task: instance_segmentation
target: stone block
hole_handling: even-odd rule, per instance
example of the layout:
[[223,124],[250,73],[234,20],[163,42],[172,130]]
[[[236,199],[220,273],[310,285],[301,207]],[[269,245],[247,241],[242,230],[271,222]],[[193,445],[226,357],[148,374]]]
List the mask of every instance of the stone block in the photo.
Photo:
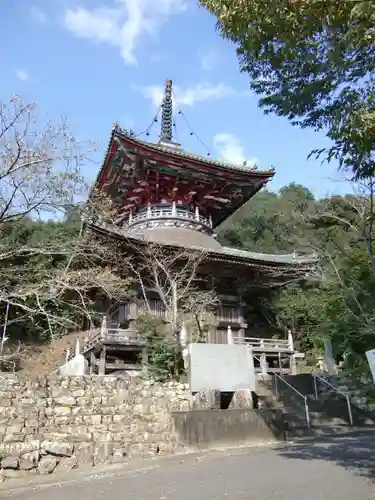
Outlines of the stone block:
[[48,454],[61,457],[69,457],[73,455],[74,445],[68,442],[46,441],[41,442],[41,448]]
[[77,456],[73,456],[71,457],[63,457],[58,465],[56,469],[56,473],[64,473],[69,472],[75,469],[78,465],[78,458]]
[[220,390],[211,390],[203,390],[196,393],[193,398],[193,408],[198,409],[220,409],[221,395]]
[[74,398],[83,397],[85,396],[85,391],[82,387],[82,389],[76,389],[72,390],[72,395]]
[[71,407],[76,405],[76,399],[74,396],[68,395],[62,395],[64,396],[60,396],[55,399],[56,404],[58,405]]
[[253,408],[253,403],[252,394],[251,390],[245,389],[241,390],[238,390],[234,392],[232,400],[229,406],[229,408],[237,408],[241,409],[246,408]]
[[127,454],[124,448],[114,448],[112,456],[110,458],[111,463],[121,463],[127,460],[128,459]]
[[57,458],[53,456],[45,456],[43,457],[42,457],[38,465],[37,469],[39,473],[39,474],[44,475],[51,474],[56,469],[58,462],[57,463]]
[[114,450],[114,446],[113,442],[101,442],[99,443],[95,443],[94,460],[94,465],[106,463],[108,462]]
[[82,417],[85,424],[88,425],[98,425],[102,423],[102,415],[86,415]]
[[21,457],[19,461],[19,466],[20,470],[24,470],[28,471],[33,469],[34,467],[35,469],[36,464],[33,460],[24,458]]
[[1,468],[4,469],[14,469],[14,470],[18,469],[19,465],[19,461],[18,457],[12,456],[8,456],[4,458],[3,458],[1,462]]
[[93,465],[94,461],[94,455],[95,447],[93,442],[88,442],[84,443],[79,443],[75,445],[74,455],[77,459],[79,463],[89,464]]
[[38,449],[37,451],[27,452],[21,455],[20,459],[19,460],[19,467],[20,469],[29,470],[35,467],[37,464],[39,460],[40,456],[40,452]]
[[99,412],[103,415],[112,415],[116,413],[116,408],[112,406],[108,405],[108,406],[101,405],[99,409],[98,407],[98,412]]
[[67,406],[55,406],[53,411],[54,415],[59,416],[67,416],[71,414],[71,408]]
[[6,443],[12,443],[21,442],[25,440],[25,434],[24,434],[21,432],[13,432],[7,431],[3,439],[3,442]]

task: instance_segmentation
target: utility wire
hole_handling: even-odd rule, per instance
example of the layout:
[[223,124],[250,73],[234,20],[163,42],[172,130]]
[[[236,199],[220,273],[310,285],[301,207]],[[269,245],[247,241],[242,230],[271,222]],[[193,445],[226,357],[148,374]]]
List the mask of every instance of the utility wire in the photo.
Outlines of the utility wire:
[[162,104],[161,106],[160,104],[155,115],[151,123],[146,129],[139,133],[132,135],[135,137],[141,137],[141,136],[146,134],[148,136],[150,135],[150,131],[154,125],[155,123],[159,121],[159,115],[162,108]]
[[[181,108],[178,108],[177,114],[181,115],[188,129],[191,136],[194,136],[203,147],[206,151],[207,156],[211,156],[211,152],[207,146],[200,138],[195,132],[191,126],[186,116],[182,110]],[[177,104],[177,100],[174,91],[172,90],[173,98]]]

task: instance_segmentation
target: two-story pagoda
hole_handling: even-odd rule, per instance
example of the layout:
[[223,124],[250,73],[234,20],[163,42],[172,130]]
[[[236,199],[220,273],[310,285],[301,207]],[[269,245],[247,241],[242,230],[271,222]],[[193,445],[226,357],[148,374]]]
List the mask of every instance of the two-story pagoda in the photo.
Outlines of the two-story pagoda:
[[[117,124],[113,128],[104,162],[96,180],[96,187],[104,191],[112,197],[124,216],[118,225],[111,227],[100,224],[90,224],[92,230],[131,242],[133,248],[146,242],[153,242],[170,247],[190,248],[196,251],[200,250],[207,255],[206,272],[212,276],[221,302],[217,312],[218,325],[208,340],[214,343],[227,343],[229,326],[236,341],[242,341],[255,336],[252,326],[246,324],[243,316],[241,290],[250,287],[273,286],[305,277],[316,260],[315,256],[293,254],[285,255],[256,253],[222,246],[216,238],[214,229],[237,210],[261,189],[275,175],[273,170],[263,171],[243,165],[239,166],[188,153],[173,139],[172,102],[172,83],[169,79],[166,83],[162,109],[160,141],[156,144],[140,140],[132,133],[121,130]],[[128,354],[138,352],[141,347],[132,330],[122,330],[118,328],[125,321],[135,319],[138,313],[145,310],[139,299],[136,303],[120,305],[108,320],[107,330],[103,331],[100,342],[92,340],[86,348],[87,356],[92,365],[101,366],[99,373],[110,372],[116,365],[104,361],[110,350],[125,349]],[[132,364],[124,361],[122,369],[135,368],[136,356]],[[285,340],[282,348],[290,353],[294,348]],[[156,312],[163,308],[156,298],[153,302]]]

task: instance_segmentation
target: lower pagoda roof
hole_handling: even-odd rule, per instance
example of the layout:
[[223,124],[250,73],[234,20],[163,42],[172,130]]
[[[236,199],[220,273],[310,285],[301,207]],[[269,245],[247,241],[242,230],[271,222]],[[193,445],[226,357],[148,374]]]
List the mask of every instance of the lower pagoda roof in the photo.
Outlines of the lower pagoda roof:
[[319,260],[316,253],[307,254],[299,254],[295,252],[291,254],[270,254],[254,252],[222,246],[213,236],[194,230],[178,227],[158,227],[143,229],[138,232],[123,229],[113,224],[99,223],[86,223],[89,228],[98,233],[111,235],[116,238],[125,240],[135,244],[156,244],[171,247],[180,248],[184,250],[201,251],[207,254],[208,259],[231,263],[243,266],[261,269],[278,271],[287,275],[296,273],[296,279],[303,277],[311,271]]

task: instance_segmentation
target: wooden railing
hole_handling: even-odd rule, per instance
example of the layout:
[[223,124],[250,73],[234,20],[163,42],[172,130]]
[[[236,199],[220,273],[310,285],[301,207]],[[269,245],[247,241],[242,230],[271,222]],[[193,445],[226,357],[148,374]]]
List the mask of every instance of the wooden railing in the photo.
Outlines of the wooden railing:
[[245,344],[251,346],[254,351],[262,352],[271,351],[281,351],[285,352],[289,351],[293,351],[294,348],[292,343],[288,340],[282,339],[270,339],[250,337],[242,338],[244,337],[233,337],[234,343],[241,344]]
[[[152,316],[153,315],[163,318],[166,316],[166,312],[162,302],[161,300],[153,299],[149,299],[149,301],[148,301]],[[137,312],[137,316],[148,313],[150,311],[149,310],[145,302],[139,302],[136,306]]]
[[145,343],[145,341],[138,333],[134,331],[117,328],[107,328],[106,332],[101,336],[101,341],[105,343],[117,344],[128,345],[141,345]]
[[[140,301],[133,306],[134,308],[131,314],[129,305],[126,306],[126,317],[133,319],[149,312],[153,315],[164,319],[167,315],[163,302],[159,299],[148,299],[148,307],[144,301]],[[215,317],[219,322],[239,324],[243,322],[244,319],[239,308],[233,307],[228,307],[224,306],[219,308],[216,312]]]

